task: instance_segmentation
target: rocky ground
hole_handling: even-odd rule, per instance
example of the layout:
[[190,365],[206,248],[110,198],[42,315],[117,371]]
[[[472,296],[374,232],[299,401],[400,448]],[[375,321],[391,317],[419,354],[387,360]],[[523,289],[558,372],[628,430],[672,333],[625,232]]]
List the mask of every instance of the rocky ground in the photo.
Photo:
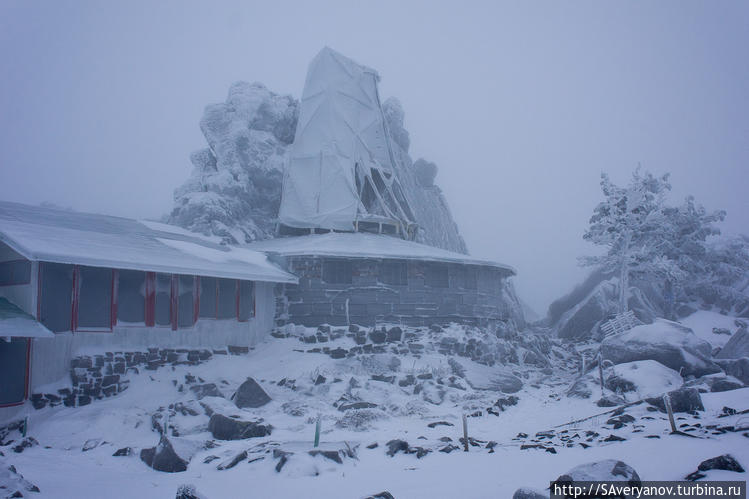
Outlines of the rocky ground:
[[[682,355],[694,372],[683,376],[667,365],[673,358],[639,359],[630,352],[616,364],[605,360],[599,372],[595,357],[599,343],[564,344],[541,333],[498,338],[478,328],[403,328],[391,324],[377,329],[285,327],[245,356],[217,356],[204,363],[180,362],[130,376],[130,387],[119,395],[78,408],[59,406],[30,411],[27,437],[23,438],[19,424],[0,430],[0,495],[31,497],[172,497],[180,490],[178,497],[387,497],[454,497],[545,497],[549,483],[562,475],[605,477],[612,469],[629,470],[643,480],[714,479],[745,479],[742,469],[749,463],[749,390],[738,376],[737,363],[696,355],[705,348],[691,337],[671,343],[674,356]],[[656,343],[674,334],[668,323],[649,336]],[[672,432],[662,396],[665,392],[675,414],[676,432]],[[468,452],[464,452],[463,415],[467,421]],[[631,339],[627,344],[640,353],[649,349]],[[314,446],[316,426],[320,428],[319,446]]]

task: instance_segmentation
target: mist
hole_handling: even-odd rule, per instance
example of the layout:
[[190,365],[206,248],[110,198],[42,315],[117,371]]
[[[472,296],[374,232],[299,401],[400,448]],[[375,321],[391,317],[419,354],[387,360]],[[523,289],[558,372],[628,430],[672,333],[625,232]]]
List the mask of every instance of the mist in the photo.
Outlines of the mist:
[[623,184],[638,165],[657,173],[672,172],[672,203],[691,193],[709,209],[726,209],[725,233],[746,232],[749,215],[748,179],[749,137],[749,4],[742,2],[575,3],[415,2],[352,3],[348,2],[222,2],[216,5],[203,2],[4,2],[0,3],[0,141],[0,199],[34,204],[48,202],[78,210],[141,218],[159,218],[171,210],[174,189],[191,173],[190,153],[206,144],[198,127],[204,105],[224,100],[230,84],[239,80],[263,82],[272,91],[300,97],[308,62],[325,44],[380,72],[382,97],[396,96],[402,101],[411,138],[411,155],[434,161],[440,167],[436,182],[443,190],[471,253],[516,267],[518,295],[540,314],[585,275],[575,257],[596,250],[581,239],[589,217],[601,197],[599,182],[602,170]]

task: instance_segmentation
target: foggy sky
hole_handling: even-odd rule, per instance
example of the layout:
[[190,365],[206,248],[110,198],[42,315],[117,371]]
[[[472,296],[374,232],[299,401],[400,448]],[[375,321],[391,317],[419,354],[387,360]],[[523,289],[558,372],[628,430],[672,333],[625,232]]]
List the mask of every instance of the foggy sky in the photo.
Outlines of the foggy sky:
[[381,73],[381,97],[396,96],[402,101],[412,142],[411,155],[438,163],[438,179],[472,254],[515,266],[519,295],[539,313],[584,276],[575,257],[595,250],[580,239],[600,194],[598,183],[603,170],[623,184],[638,163],[655,173],[672,172],[673,203],[691,193],[708,208],[728,210],[724,233],[749,232],[749,3],[741,1],[616,2],[279,2],[150,2],[0,1],[0,199],[36,204],[45,201],[79,210],[142,218],[157,218],[171,210],[173,191],[190,175],[189,153],[206,145],[198,126],[205,104],[223,102],[231,82],[260,81],[274,91],[300,97],[308,62],[325,44]]

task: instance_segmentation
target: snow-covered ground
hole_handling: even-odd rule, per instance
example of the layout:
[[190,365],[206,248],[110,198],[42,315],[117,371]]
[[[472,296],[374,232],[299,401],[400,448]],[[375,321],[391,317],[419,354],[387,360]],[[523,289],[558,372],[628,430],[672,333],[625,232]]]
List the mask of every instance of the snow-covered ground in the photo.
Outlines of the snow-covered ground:
[[[154,498],[173,497],[180,484],[193,484],[206,498],[285,497],[357,498],[388,490],[395,498],[446,497],[483,498],[509,497],[522,485],[545,490],[549,482],[578,464],[614,458],[633,466],[643,480],[680,480],[706,459],[728,453],[746,466],[749,462],[749,429],[739,432],[705,429],[708,425],[749,427],[748,415],[722,416],[724,405],[741,411],[749,408],[749,388],[701,395],[706,410],[697,416],[677,413],[677,425],[699,438],[671,435],[666,416],[641,403],[625,410],[634,419],[615,429],[608,409],[595,406],[599,393],[588,399],[566,397],[566,390],[575,377],[570,359],[556,359],[552,370],[529,366],[495,367],[496,371],[511,376],[510,370],[524,382],[516,406],[507,401],[503,411],[494,403],[511,395],[476,388],[492,376],[491,369],[463,357],[442,355],[427,348],[423,354],[372,354],[340,359],[309,351],[314,347],[351,348],[354,341],[346,336],[323,344],[304,344],[297,337],[272,338],[244,356],[216,356],[204,364],[166,367],[132,376],[130,388],[120,395],[78,408],[58,407],[29,412],[29,434],[39,443],[17,454],[10,449],[22,439],[17,431],[9,433],[1,450],[4,468],[10,465],[41,490],[26,497],[75,498],[89,497]],[[157,445],[160,435],[152,427],[153,414],[163,425],[171,404],[181,403],[198,415],[182,414],[179,405],[168,423],[180,435],[169,437],[180,455],[193,454],[186,472],[166,473],[150,469],[138,456],[140,449]],[[205,406],[219,413],[273,425],[271,436],[230,441],[215,440],[209,431]],[[229,398],[246,377],[253,377],[273,400],[258,409],[238,409]],[[341,465],[321,455],[310,457],[318,414],[322,429],[320,450],[352,449],[356,457],[344,457]],[[387,455],[387,442],[398,438],[430,452],[419,458],[416,453]],[[224,397],[206,397],[199,401],[191,386],[214,382]],[[482,442],[463,453],[461,414],[482,414],[467,418],[470,437]],[[356,401],[377,404],[374,408],[343,411],[334,406]],[[733,480],[745,477],[729,471],[710,471],[707,478]],[[246,449],[249,455],[229,470],[216,469]],[[134,449],[132,456],[114,457],[114,452],[127,446]],[[286,464],[278,471],[280,451],[291,453]],[[453,444],[461,448],[448,453],[439,450]],[[486,446],[496,441],[492,453]],[[539,447],[521,449],[523,444]]]

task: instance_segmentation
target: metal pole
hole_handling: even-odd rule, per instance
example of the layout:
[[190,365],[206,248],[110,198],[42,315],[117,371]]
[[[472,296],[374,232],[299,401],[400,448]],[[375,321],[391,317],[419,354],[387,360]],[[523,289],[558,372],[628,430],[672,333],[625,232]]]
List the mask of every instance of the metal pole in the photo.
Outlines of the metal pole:
[[468,452],[469,450],[468,434],[467,425],[467,418],[465,414],[463,414],[462,417],[463,430],[464,442],[464,452]]
[[315,428],[314,445],[315,448],[318,447],[319,443],[321,424],[321,415],[318,414],[318,418],[317,419]]

